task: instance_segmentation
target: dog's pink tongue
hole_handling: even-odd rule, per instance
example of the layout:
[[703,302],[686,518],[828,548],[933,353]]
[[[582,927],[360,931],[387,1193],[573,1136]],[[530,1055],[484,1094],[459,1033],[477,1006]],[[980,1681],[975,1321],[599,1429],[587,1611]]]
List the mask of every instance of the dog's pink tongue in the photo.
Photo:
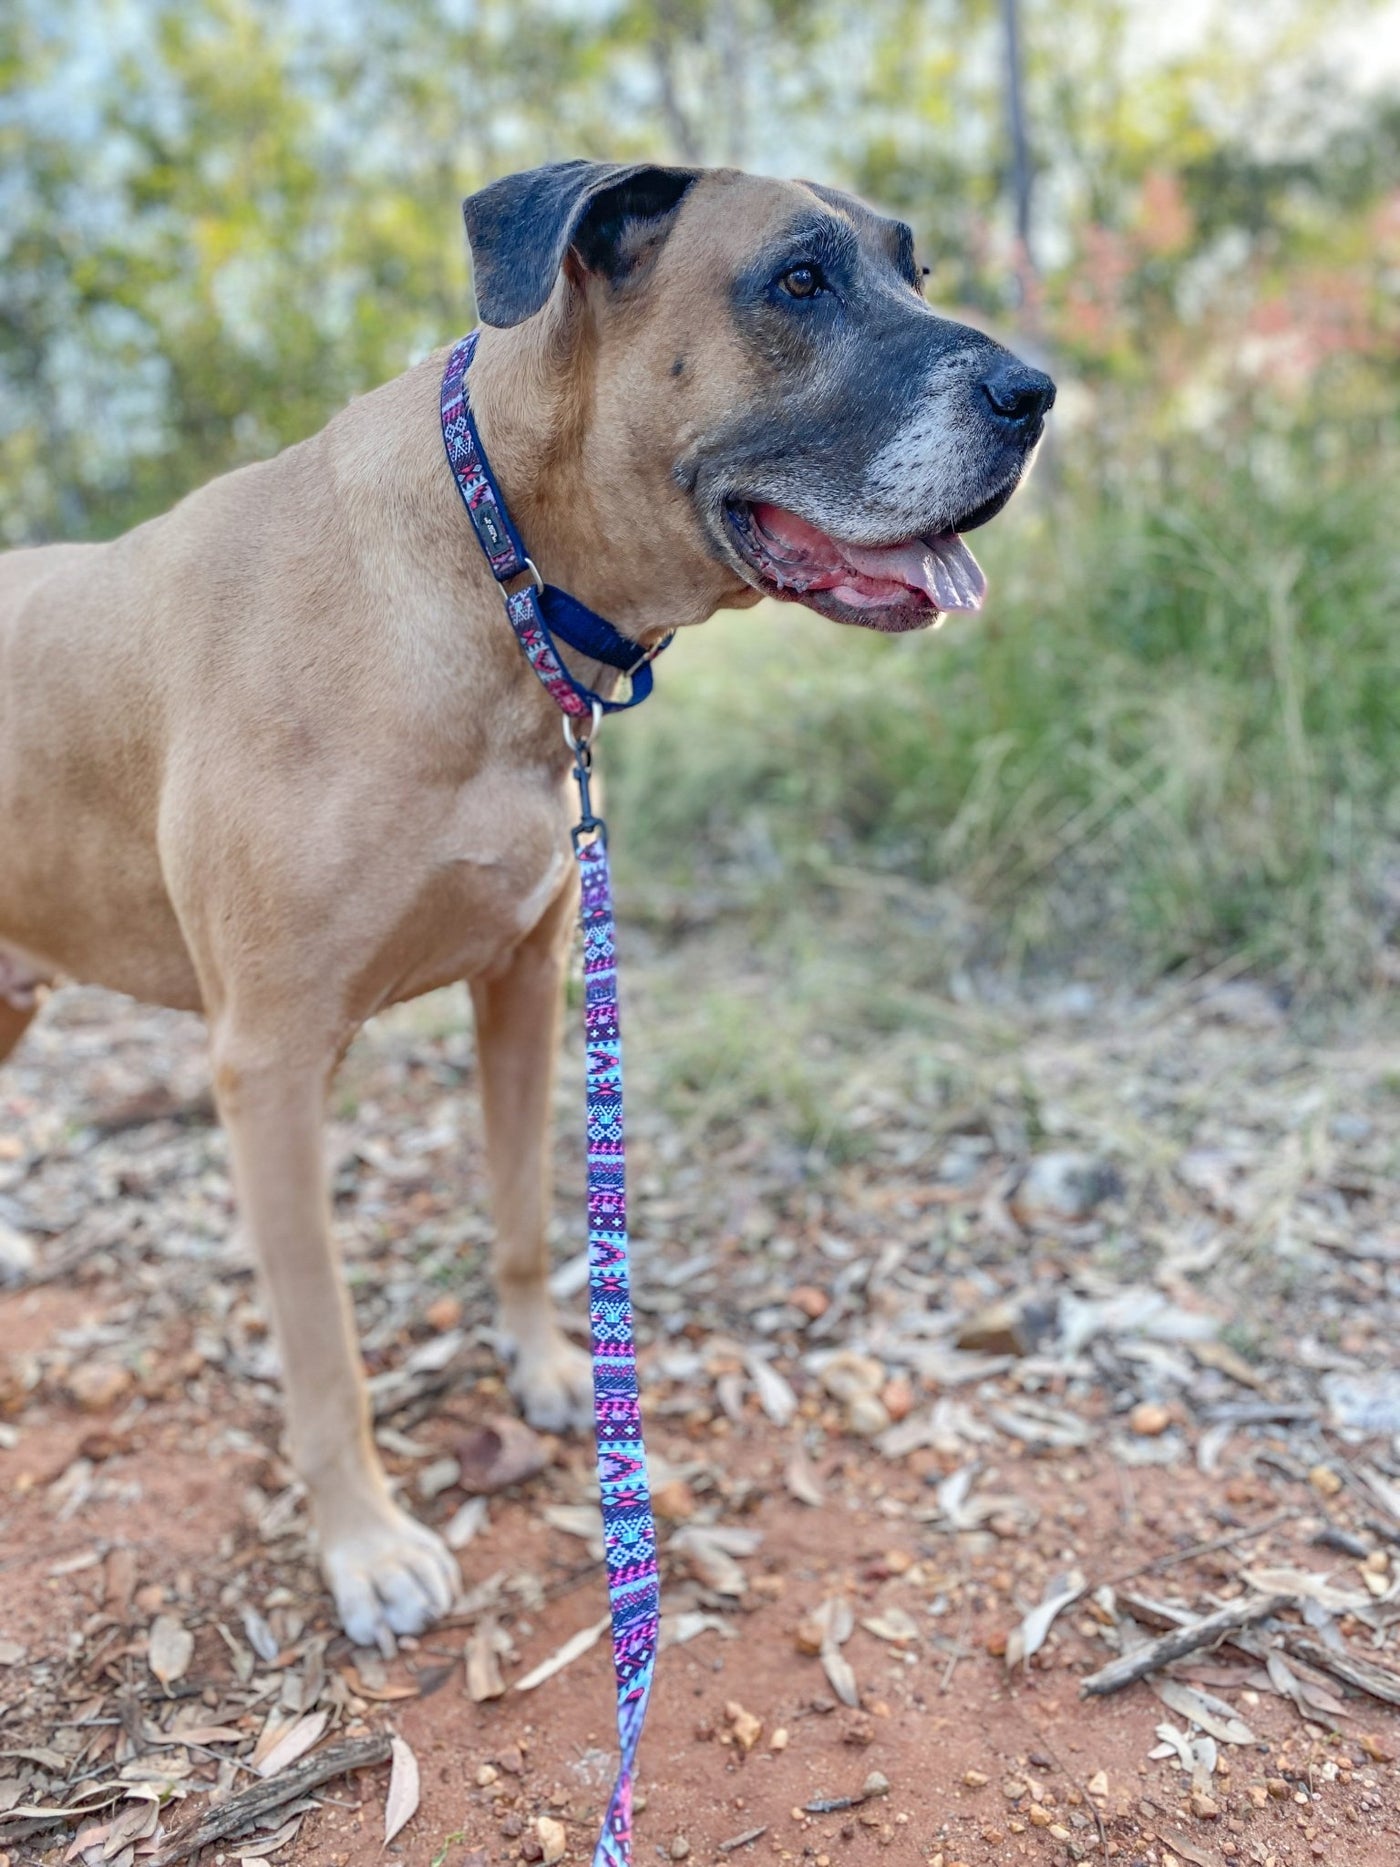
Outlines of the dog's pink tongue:
[[873,583],[923,591],[941,612],[973,612],[981,608],[988,587],[980,566],[957,532],[946,532],[930,540],[918,539],[890,546],[859,546],[840,543],[788,510],[767,504],[756,504],[753,515],[771,543],[784,547],[787,557],[809,588],[837,587],[852,573]]

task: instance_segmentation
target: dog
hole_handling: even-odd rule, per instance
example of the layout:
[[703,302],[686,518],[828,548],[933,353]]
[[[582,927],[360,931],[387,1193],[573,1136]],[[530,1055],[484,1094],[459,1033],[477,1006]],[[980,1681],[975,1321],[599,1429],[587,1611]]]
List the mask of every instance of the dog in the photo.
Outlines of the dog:
[[[207,1016],[214,1092],[280,1352],[291,1454],[307,1489],[321,1562],[343,1628],[365,1646],[420,1631],[450,1607],[460,1580],[448,1548],[393,1501],[375,1451],[352,1318],[333,1252],[321,1129],[329,1081],[357,1029],[382,1008],[461,980],[474,1001],[495,1232],[493,1275],[514,1393],[531,1423],[556,1430],[589,1414],[590,1361],[562,1332],[547,1295],[548,1119],[561,990],[575,908],[565,745],[556,708],[521,655],[445,459],[438,418],[443,352],[352,404],[309,440],[204,485],[168,513],[106,544],[50,544],[0,557],[0,1059],[16,1044],[49,981],[73,978]],[[463,204],[482,330],[468,388],[485,447],[534,563],[639,644],[766,596],[801,602],[840,623],[903,632],[980,603],[984,581],[960,535],[995,515],[1022,479],[1055,393],[1051,379],[925,303],[910,229],[834,189],[716,170],[571,161],[500,179]],[[574,658],[578,675],[595,689],[616,676]]]

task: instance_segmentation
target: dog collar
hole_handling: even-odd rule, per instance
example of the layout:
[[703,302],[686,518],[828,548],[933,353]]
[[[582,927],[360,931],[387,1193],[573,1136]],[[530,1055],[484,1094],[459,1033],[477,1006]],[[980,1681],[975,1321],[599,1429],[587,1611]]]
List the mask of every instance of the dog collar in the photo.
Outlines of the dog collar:
[[[653,686],[652,660],[673,639],[669,633],[653,648],[643,652],[608,621],[563,590],[545,583],[524,547],[490,467],[466,394],[466,377],[480,333],[473,331],[455,343],[444,373],[441,392],[441,426],[448,464],[494,579],[503,585],[524,574],[532,580],[519,591],[503,593],[507,618],[531,667],[564,715],[580,718],[629,709],[647,698]],[[555,641],[631,677],[631,695],[621,702],[597,694],[569,673]]]

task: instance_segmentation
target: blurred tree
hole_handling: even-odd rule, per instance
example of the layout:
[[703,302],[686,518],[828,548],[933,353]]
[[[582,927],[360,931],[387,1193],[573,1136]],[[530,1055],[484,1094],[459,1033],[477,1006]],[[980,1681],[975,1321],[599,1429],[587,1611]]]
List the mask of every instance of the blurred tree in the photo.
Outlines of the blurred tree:
[[[163,507],[193,482],[313,430],[333,408],[465,325],[470,300],[457,200],[493,173],[569,154],[734,162],[843,181],[911,218],[933,271],[931,297],[1004,315],[1014,308],[1012,149],[1004,100],[1003,0],[868,0],[856,15],[832,0],[347,0],[333,8],[309,0],[10,0],[0,15],[0,539],[108,533]],[[1152,42],[1155,10],[1128,0],[1020,0],[1027,136],[1036,200],[1038,322],[1071,371],[1120,399],[1095,422],[1101,434],[1179,429],[1204,391],[1219,396],[1246,337],[1260,377],[1297,394],[1299,371],[1332,385],[1358,370],[1395,371],[1393,205],[1400,145],[1400,102],[1360,99],[1324,56],[1337,21],[1365,15],[1367,0],[1267,0],[1175,51]]]

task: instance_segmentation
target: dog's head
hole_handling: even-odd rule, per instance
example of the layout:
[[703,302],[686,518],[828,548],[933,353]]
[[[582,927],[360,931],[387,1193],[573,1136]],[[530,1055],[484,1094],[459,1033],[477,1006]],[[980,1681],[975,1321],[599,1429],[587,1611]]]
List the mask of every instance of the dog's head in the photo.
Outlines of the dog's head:
[[480,315],[488,326],[549,322],[555,352],[587,341],[591,477],[624,503],[640,498],[672,551],[688,543],[725,573],[719,602],[775,596],[804,603],[830,617],[891,632],[927,626],[942,612],[979,608],[986,584],[961,535],[994,516],[1024,475],[1055,394],[1053,382],[977,331],[936,314],[923,299],[910,230],[848,195],[811,184],[766,180],[738,172],[567,162],[499,180],[464,203]]

